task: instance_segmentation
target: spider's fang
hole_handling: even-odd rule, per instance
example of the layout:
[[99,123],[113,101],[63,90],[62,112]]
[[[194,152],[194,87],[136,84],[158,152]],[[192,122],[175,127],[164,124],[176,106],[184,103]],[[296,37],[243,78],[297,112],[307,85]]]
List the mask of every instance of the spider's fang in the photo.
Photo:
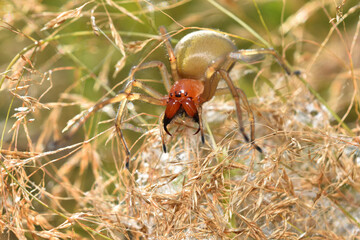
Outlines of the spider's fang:
[[199,127],[195,133],[193,134],[196,135],[201,129],[200,123],[199,120],[199,116],[197,112],[193,117],[193,119],[197,124],[198,122]]
[[163,121],[163,124],[165,132],[169,135],[172,136],[172,134],[168,131],[167,126],[171,121],[172,119],[167,118],[165,114]]
[[199,127],[195,133],[193,134],[195,135],[201,130],[200,127],[199,125]]

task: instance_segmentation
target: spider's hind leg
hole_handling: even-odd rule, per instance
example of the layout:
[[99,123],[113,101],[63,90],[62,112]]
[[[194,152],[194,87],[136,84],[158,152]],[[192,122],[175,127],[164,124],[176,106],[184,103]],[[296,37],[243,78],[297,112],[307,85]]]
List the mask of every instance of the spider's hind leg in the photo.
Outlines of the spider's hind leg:
[[[227,90],[229,90],[234,98],[236,109],[239,127],[239,129],[244,138],[246,142],[250,142],[252,146],[259,152],[262,153],[262,149],[255,143],[255,121],[253,113],[248,102],[247,98],[245,94],[241,89],[237,88],[236,88],[229,75],[227,71],[223,70],[219,70],[219,73],[221,76],[226,82],[228,86],[228,89],[221,89],[217,90],[217,94],[225,94]],[[248,113],[250,124],[251,133],[250,134],[250,141],[247,135],[244,130],[243,122],[242,117],[242,112],[240,104],[240,100],[242,100],[246,109]]]
[[259,49],[243,49],[233,52],[229,53],[229,58],[231,59],[243,61],[249,63],[255,62],[261,60],[265,58],[265,55],[271,55],[276,59],[278,63],[284,70],[288,75],[291,75],[291,72],[289,68],[282,58],[281,58],[275,50],[271,48],[267,49],[268,48],[263,48]]

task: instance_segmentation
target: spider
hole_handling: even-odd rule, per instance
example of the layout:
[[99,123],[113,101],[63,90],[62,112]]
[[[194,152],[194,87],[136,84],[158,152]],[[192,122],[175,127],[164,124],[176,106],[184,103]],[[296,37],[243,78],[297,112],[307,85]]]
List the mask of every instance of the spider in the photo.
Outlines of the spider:
[[[72,136],[89,117],[93,113],[101,109],[108,104],[120,102],[115,121],[115,127],[126,153],[125,166],[129,169],[130,152],[124,137],[121,127],[126,105],[128,101],[140,100],[152,104],[166,106],[161,122],[164,128],[160,128],[163,150],[165,153],[166,151],[164,136],[164,131],[171,136],[167,127],[176,116],[181,115],[191,118],[199,125],[195,135],[200,131],[202,144],[205,142],[204,133],[202,123],[202,105],[211,99],[216,94],[227,94],[230,92],[235,100],[239,129],[246,142],[250,142],[253,147],[259,152],[262,152],[261,148],[255,143],[255,126],[254,116],[244,92],[235,86],[229,75],[229,73],[236,61],[240,60],[248,63],[260,60],[267,54],[274,56],[277,61],[286,73],[290,75],[290,71],[274,49],[250,49],[238,50],[232,41],[226,35],[210,30],[199,30],[185,35],[177,44],[173,50],[168,35],[164,27],[160,27],[160,32],[168,53],[171,70],[171,76],[162,61],[153,61],[141,64],[132,68],[129,75],[129,79],[124,89],[114,97],[101,101],[86,111],[86,113],[74,120],[68,135]],[[148,69],[149,68],[158,68],[161,74],[164,85],[169,95],[165,96],[135,78],[135,73],[140,70]],[[242,101],[248,113],[251,131],[250,136],[250,141],[244,130],[240,100]],[[217,88],[218,84],[221,79],[225,80],[228,88]],[[142,89],[146,94],[133,92],[133,87]],[[174,83],[171,85],[171,77]]]

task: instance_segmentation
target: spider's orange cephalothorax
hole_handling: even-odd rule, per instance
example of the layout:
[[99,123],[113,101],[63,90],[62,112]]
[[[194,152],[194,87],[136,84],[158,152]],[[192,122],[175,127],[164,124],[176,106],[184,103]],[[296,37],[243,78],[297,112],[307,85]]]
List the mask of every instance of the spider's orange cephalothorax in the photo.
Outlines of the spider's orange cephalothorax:
[[197,109],[199,105],[199,95],[204,91],[204,86],[202,82],[198,80],[188,79],[181,79],[174,84],[171,89],[169,93],[167,105],[163,122],[164,126],[164,130],[170,135],[171,135],[166,127],[176,115],[185,112],[188,117],[193,118],[195,122],[199,123],[198,111]]

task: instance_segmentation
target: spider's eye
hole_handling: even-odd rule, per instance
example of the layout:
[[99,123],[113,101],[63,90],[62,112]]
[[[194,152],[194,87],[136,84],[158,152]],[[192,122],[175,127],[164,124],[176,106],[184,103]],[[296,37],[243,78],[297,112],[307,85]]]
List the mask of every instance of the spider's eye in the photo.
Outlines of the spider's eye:
[[175,97],[181,97],[181,91],[177,92],[175,90]]

